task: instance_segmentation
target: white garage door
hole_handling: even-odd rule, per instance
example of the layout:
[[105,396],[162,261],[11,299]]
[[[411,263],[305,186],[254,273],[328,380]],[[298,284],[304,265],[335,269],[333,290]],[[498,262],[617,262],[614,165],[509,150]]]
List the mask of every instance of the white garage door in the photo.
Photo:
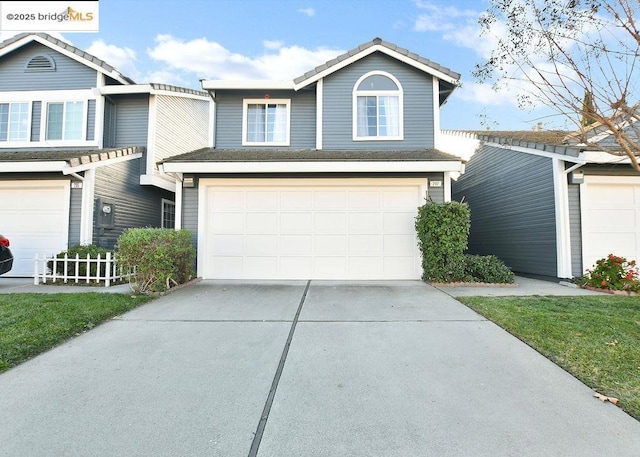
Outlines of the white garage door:
[[586,176],[581,202],[583,214],[583,269],[591,269],[597,260],[612,254],[640,261],[640,178],[632,177],[604,177]]
[[417,207],[424,203],[425,179],[332,180],[327,179],[213,180],[200,181],[201,209],[199,226],[204,228],[199,237],[199,268],[203,278],[246,279],[419,279],[421,275],[419,254],[414,226]]
[[10,239],[14,262],[12,271],[2,276],[28,277],[33,276],[35,255],[50,255],[66,250],[68,241],[69,213],[69,198],[70,192],[69,181],[40,181],[23,180],[19,181],[0,181],[0,233]]

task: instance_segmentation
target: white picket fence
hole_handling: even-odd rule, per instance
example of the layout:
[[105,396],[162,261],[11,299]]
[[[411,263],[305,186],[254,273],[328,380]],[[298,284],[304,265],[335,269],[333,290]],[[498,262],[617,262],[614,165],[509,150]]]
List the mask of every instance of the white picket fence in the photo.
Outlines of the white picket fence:
[[[63,283],[76,282],[103,284],[107,288],[114,282],[127,280],[134,276],[136,272],[117,264],[116,256],[109,252],[104,256],[99,255],[95,258],[91,258],[88,254],[86,258],[78,256],[70,257],[66,254],[61,259],[54,256],[48,257],[46,256],[40,257],[36,254],[34,265],[34,284],[63,281]],[[81,266],[85,267],[83,272],[81,272]],[[60,268],[63,272],[57,272]]]

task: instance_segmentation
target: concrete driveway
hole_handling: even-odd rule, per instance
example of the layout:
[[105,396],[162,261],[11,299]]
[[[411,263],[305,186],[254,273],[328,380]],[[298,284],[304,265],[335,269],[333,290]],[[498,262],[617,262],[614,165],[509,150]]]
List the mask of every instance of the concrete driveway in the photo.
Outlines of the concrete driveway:
[[319,282],[244,283],[204,281],[158,299],[101,326],[1,375],[0,380],[0,456],[250,456],[271,457],[302,456],[638,456],[640,448],[640,423],[612,405],[595,399],[592,391],[533,350],[443,292],[421,282]]

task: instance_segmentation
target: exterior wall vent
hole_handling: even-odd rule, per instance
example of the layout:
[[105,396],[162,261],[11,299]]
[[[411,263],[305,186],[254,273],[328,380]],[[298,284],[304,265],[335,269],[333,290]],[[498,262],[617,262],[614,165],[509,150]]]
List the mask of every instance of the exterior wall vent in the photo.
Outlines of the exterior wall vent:
[[43,54],[39,54],[30,59],[26,66],[26,71],[34,72],[41,71],[55,71],[56,67],[55,62],[52,57]]

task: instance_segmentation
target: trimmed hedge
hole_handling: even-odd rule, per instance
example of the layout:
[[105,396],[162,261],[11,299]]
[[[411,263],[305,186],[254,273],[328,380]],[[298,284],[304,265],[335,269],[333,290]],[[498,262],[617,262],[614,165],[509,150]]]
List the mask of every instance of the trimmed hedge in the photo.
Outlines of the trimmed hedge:
[[418,208],[418,215],[415,223],[418,239],[418,244],[422,254],[423,280],[435,282],[455,282],[464,280],[465,266],[464,252],[467,247],[467,243],[470,226],[470,212],[468,204],[456,202],[436,203],[429,202]]
[[173,286],[185,283],[195,276],[194,270],[195,252],[191,239],[191,233],[186,230],[178,230],[155,228],[132,228],[124,231],[118,239],[116,247],[119,263],[136,269],[136,281],[139,292],[147,294],[151,293],[164,292]]
[[514,274],[498,257],[491,255],[484,256],[465,254],[465,275],[468,281],[490,283],[502,283],[509,284],[514,282]]
[[[111,251],[105,248],[92,244],[87,245],[78,245],[70,247],[68,250],[61,252],[56,255],[57,259],[64,259],[65,253],[69,259],[75,259],[76,255],[81,259],[86,259],[88,255],[90,259],[97,259],[99,254],[102,259],[106,258],[106,254]],[[69,275],[76,275],[75,263],[68,263],[66,274]],[[85,276],[87,272],[86,270],[87,266],[86,263],[80,263],[78,267],[78,275]],[[64,262],[56,262],[56,271],[59,275],[64,273]],[[90,276],[97,276],[97,263],[90,263]],[[100,264],[101,269],[100,273],[103,277],[105,273],[105,264]],[[51,260],[48,264],[49,269],[53,269],[53,262]]]
[[438,203],[429,202],[419,208],[415,224],[418,237],[418,244],[422,254],[423,280],[433,282],[474,282],[497,283],[513,283],[514,276],[510,269],[496,256],[484,256],[465,254],[467,247],[470,224],[470,212],[468,204],[456,202]]

